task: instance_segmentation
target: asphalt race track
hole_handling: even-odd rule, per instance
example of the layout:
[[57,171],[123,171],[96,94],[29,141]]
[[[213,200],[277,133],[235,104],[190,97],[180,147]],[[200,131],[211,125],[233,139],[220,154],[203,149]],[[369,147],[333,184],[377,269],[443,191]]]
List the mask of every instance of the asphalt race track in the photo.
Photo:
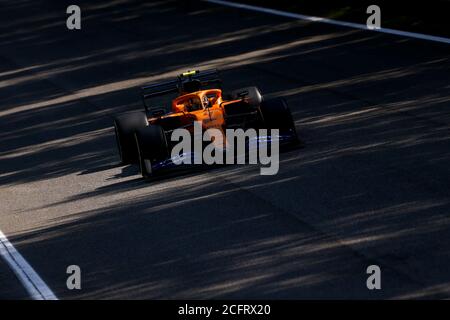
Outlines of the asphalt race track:
[[[0,229],[60,299],[261,298],[450,298],[450,289],[450,67],[450,45],[295,20],[197,2],[97,1],[76,1],[82,9],[82,30],[69,32],[66,27],[66,1],[7,0],[0,3]],[[292,109],[298,132],[307,147],[282,153],[279,173],[274,176],[260,176],[258,166],[230,166],[147,182],[141,180],[136,166],[119,167],[111,117],[124,111],[141,109],[139,84],[168,78],[194,68],[220,68],[227,90],[255,84],[269,97],[286,97]],[[0,298],[29,298],[6,264],[0,261]],[[366,267],[376,263],[382,271],[382,290],[366,289]],[[68,290],[66,268],[74,263],[82,269],[82,290]]]

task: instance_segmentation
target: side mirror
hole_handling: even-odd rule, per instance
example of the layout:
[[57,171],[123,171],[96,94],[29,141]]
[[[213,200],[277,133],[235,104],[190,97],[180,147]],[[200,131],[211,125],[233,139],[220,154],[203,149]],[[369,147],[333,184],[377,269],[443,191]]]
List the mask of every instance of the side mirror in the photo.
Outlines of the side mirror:
[[161,107],[157,108],[151,109],[151,115],[155,117],[159,117],[167,113],[165,109],[166,108]]
[[247,100],[250,105],[255,106],[259,106],[261,103],[263,99],[261,94],[258,88],[256,87],[248,87],[233,91],[231,94],[234,99],[242,99]]

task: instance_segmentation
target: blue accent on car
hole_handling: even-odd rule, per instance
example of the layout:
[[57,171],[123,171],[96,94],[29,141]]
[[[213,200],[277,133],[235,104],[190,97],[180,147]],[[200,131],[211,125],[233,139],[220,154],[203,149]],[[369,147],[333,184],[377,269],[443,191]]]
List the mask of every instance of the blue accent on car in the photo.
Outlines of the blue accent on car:
[[[155,171],[166,169],[169,169],[175,167],[186,166],[190,166],[194,165],[194,159],[195,155],[194,151],[189,153],[184,153],[174,157],[152,164],[152,170]],[[272,142],[272,136],[259,136],[259,137],[252,139],[248,141],[246,147],[247,147],[246,151],[253,149],[257,149],[259,143],[264,142]],[[278,140],[280,144],[292,142],[297,139],[295,132],[291,134],[286,134],[278,135]],[[190,158],[190,164],[186,164],[182,163],[183,160]],[[223,150],[226,151],[226,148]]]

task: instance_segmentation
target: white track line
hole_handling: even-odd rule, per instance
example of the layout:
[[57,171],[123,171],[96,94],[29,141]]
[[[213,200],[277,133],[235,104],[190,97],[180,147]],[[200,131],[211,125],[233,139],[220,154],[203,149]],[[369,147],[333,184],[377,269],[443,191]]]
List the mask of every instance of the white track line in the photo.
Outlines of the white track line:
[[367,29],[367,25],[342,21],[319,17],[305,15],[284,11],[240,3],[221,0],[203,0],[203,1],[220,5],[265,13],[280,16],[314,22],[318,22],[364,30],[384,33],[419,39],[433,41],[443,43],[450,44],[450,38],[441,37],[417,33],[386,28],[374,29]]
[[57,298],[51,290],[35,271],[9,241],[0,229],[0,255],[7,263],[14,272],[33,300],[57,300]]

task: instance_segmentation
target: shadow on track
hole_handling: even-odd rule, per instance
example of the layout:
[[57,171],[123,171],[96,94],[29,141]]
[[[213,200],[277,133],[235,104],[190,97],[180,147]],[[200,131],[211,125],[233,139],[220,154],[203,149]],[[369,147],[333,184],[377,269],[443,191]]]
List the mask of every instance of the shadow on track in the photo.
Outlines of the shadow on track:
[[[71,204],[71,213],[52,219],[49,225],[33,227],[12,237],[18,248],[55,287],[58,296],[93,298],[295,298],[351,297],[366,298],[409,296],[429,298],[449,297],[450,275],[440,267],[449,261],[448,182],[450,153],[448,72],[450,68],[448,49],[433,44],[330,27],[239,12],[210,5],[186,7],[175,2],[120,1],[91,3],[83,0],[83,31],[70,33],[65,28],[64,11],[69,2],[11,1],[1,7],[0,55],[8,57],[0,61],[0,184],[2,188],[64,177],[82,179],[92,175],[106,176],[101,186],[29,212],[14,212],[16,216],[39,214],[55,207],[63,213]],[[141,108],[138,86],[144,82],[165,79],[192,67],[221,67],[227,89],[256,84],[269,96],[287,98],[308,148],[284,155],[280,174],[268,179],[238,168],[172,177],[149,184],[136,177],[137,168],[129,165],[117,173],[117,158],[111,118],[122,111]],[[364,267],[373,260],[386,266],[386,289],[378,297],[366,291]],[[68,293],[65,289],[66,266],[79,263],[86,277],[82,293]],[[93,209],[82,201],[98,199]],[[114,198],[130,192],[128,199]],[[210,23],[224,17],[226,23]],[[366,258],[357,252],[368,252]]]

